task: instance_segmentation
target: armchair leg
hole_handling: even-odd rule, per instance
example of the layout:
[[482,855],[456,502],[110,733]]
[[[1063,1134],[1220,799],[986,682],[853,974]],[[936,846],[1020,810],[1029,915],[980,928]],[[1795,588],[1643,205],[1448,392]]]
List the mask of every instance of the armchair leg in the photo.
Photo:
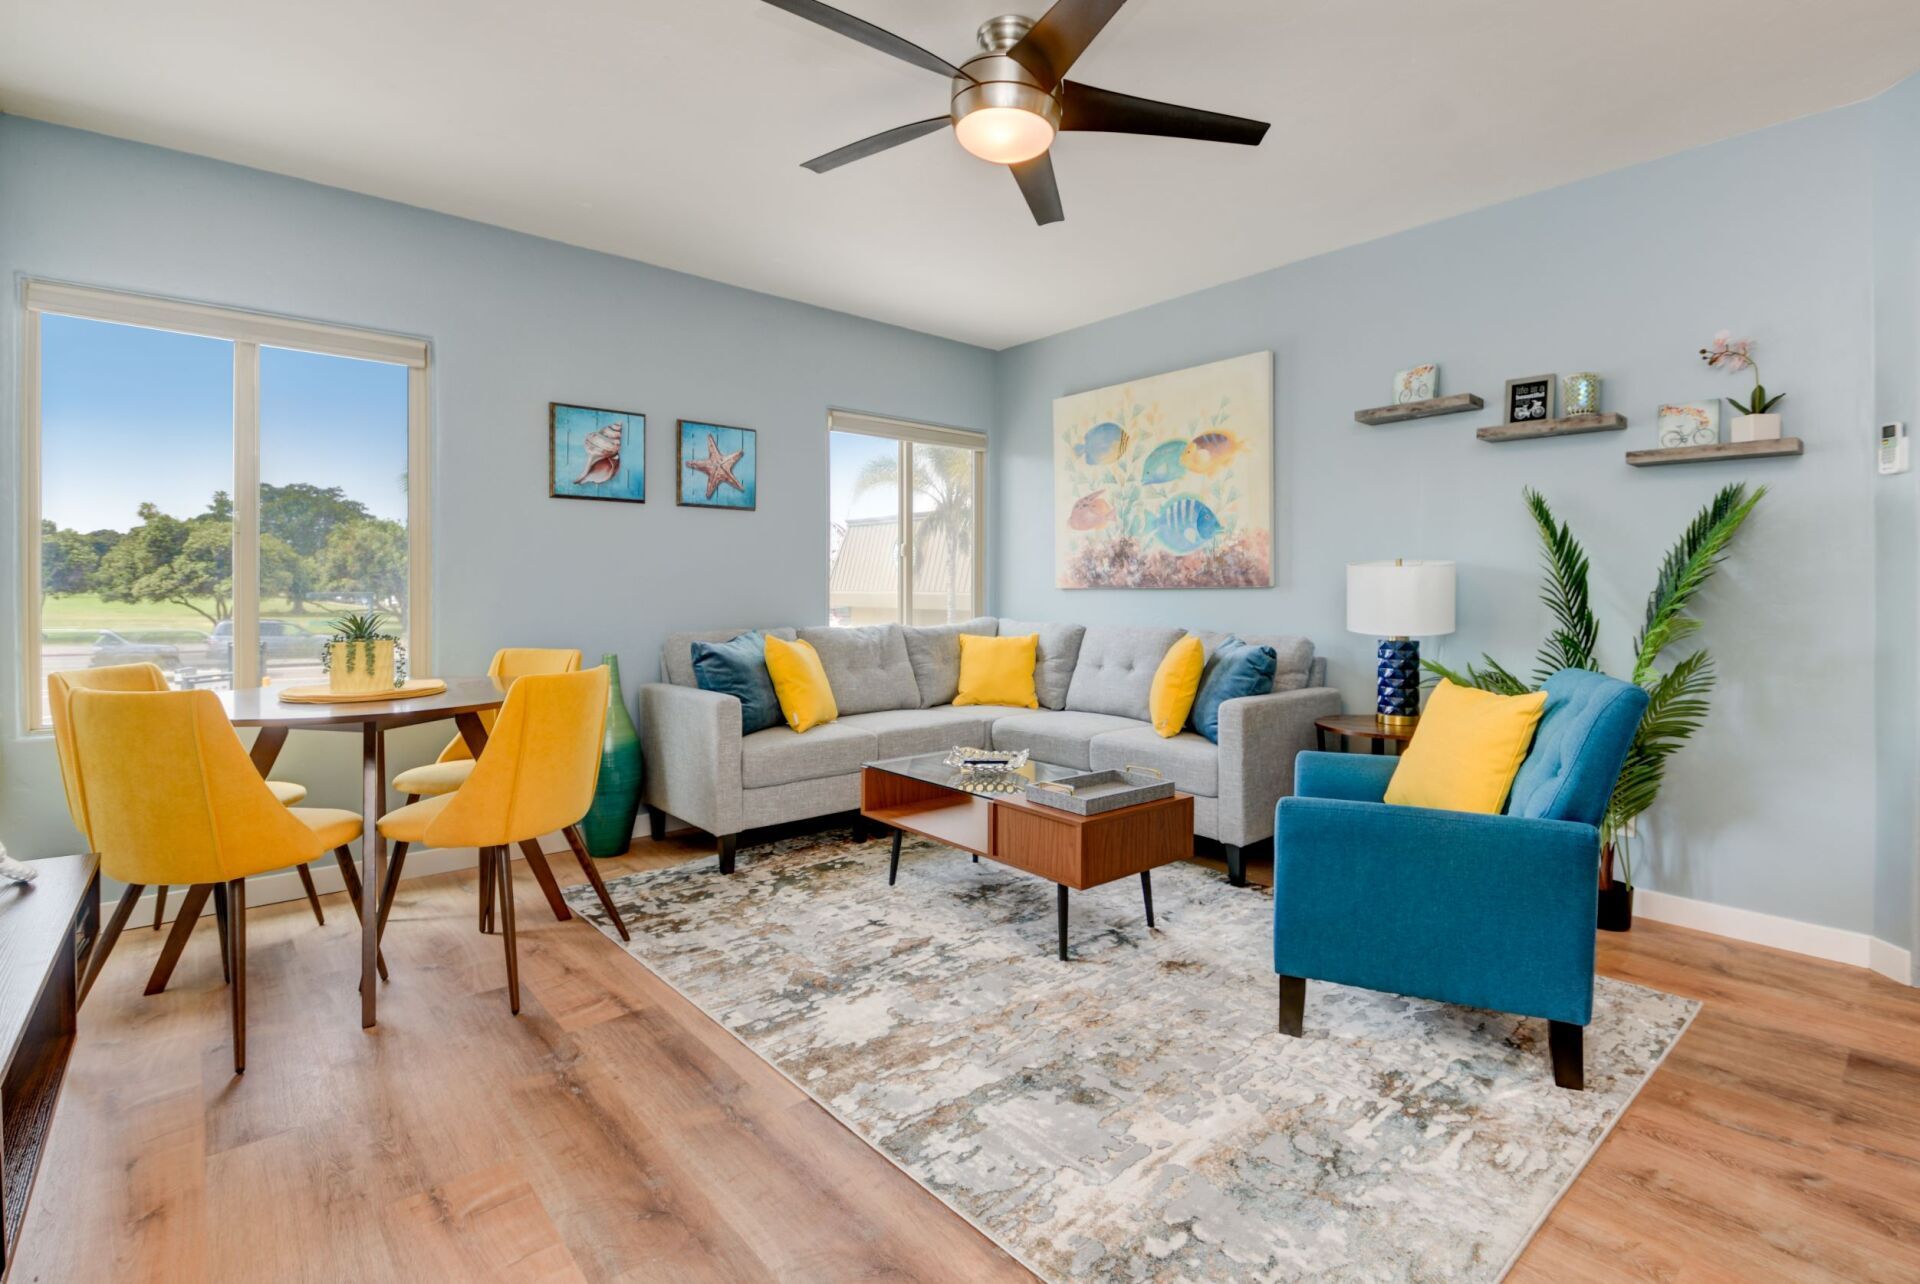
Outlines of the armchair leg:
[[657,808],[648,807],[648,815],[649,837],[655,841],[663,840],[666,835],[666,813]]
[[735,873],[738,834],[717,835],[719,873],[727,875]]
[[1224,844],[1220,846],[1226,862],[1230,885],[1234,887],[1247,887],[1245,873],[1245,854],[1243,846]]
[[1561,1088],[1577,1091],[1584,1090],[1584,1027],[1559,1021],[1549,1021],[1549,1044],[1555,1082]]
[[1283,975],[1278,976],[1278,1033],[1299,1038],[1303,1032],[1304,1007],[1307,984],[1305,978]]

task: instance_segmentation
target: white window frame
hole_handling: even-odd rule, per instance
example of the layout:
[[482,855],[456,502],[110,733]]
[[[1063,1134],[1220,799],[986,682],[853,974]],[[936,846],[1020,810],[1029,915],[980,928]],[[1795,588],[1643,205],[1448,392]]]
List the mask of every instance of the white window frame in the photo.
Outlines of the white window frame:
[[[974,461],[973,615],[984,613],[988,599],[986,573],[987,437],[984,433],[846,410],[828,410],[828,471],[830,484],[832,434],[849,433],[895,441],[899,448],[899,536],[896,541],[897,609],[900,622],[909,626],[913,619],[914,552],[912,534],[913,493],[910,448],[915,444],[972,450]],[[828,585],[827,620],[831,620],[831,565]]]
[[[431,602],[431,453],[428,390],[431,346],[423,339],[104,289],[30,279],[22,282],[22,388],[20,464],[21,630],[22,721],[27,735],[47,732],[39,717],[44,677],[41,666],[41,316],[51,314],[228,340],[234,344],[233,435],[234,577],[232,686],[259,687],[258,636],[259,440],[259,348],[267,346],[401,365],[408,369],[408,647],[416,670],[432,671]],[[240,585],[256,585],[256,592],[241,593]]]

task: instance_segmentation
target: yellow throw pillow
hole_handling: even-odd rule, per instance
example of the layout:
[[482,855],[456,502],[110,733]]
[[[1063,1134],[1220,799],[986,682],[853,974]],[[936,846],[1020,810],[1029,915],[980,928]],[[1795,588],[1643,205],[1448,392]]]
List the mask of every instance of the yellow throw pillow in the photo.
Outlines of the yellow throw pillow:
[[1149,706],[1152,725],[1160,736],[1169,738],[1179,734],[1187,722],[1199,687],[1205,660],[1204,648],[1199,638],[1189,634],[1173,645],[1159,664],[1151,684]]
[[999,705],[1039,708],[1034,677],[1038,633],[1021,636],[997,637],[959,634],[960,660],[958,689],[952,705]]
[[1499,813],[1527,753],[1548,697],[1544,691],[1509,697],[1442,681],[1431,695],[1425,711],[1390,780],[1385,796],[1386,803],[1476,813]]
[[795,733],[804,733],[810,728],[837,720],[838,710],[826,673],[815,649],[803,639],[790,642],[769,635],[765,640],[765,660],[783,715]]

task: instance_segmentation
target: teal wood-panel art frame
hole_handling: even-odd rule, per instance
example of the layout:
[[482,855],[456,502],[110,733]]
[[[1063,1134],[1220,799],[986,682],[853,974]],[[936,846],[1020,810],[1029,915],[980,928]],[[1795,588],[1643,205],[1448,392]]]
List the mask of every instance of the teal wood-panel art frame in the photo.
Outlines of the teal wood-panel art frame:
[[549,403],[549,484],[551,497],[644,503],[646,498],[645,453],[646,415],[559,403]]
[[752,429],[715,425],[697,421],[679,420],[676,451],[677,499],[678,505],[750,511],[757,508],[757,432]]

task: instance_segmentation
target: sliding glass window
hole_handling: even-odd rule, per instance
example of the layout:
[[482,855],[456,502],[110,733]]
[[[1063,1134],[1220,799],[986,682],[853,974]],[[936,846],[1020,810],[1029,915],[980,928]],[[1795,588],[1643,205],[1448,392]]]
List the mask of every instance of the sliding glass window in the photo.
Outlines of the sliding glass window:
[[981,575],[986,437],[978,433],[835,411],[829,418],[829,619],[834,626],[897,622],[919,625],[957,622],[977,616],[985,606]]
[[23,509],[26,564],[24,686],[27,730],[47,726],[46,673],[147,660],[160,666],[175,687],[223,688],[318,680],[327,620],[344,612],[376,611],[390,619],[420,666],[425,654],[426,524],[426,346],[420,340],[32,281],[26,286]]

